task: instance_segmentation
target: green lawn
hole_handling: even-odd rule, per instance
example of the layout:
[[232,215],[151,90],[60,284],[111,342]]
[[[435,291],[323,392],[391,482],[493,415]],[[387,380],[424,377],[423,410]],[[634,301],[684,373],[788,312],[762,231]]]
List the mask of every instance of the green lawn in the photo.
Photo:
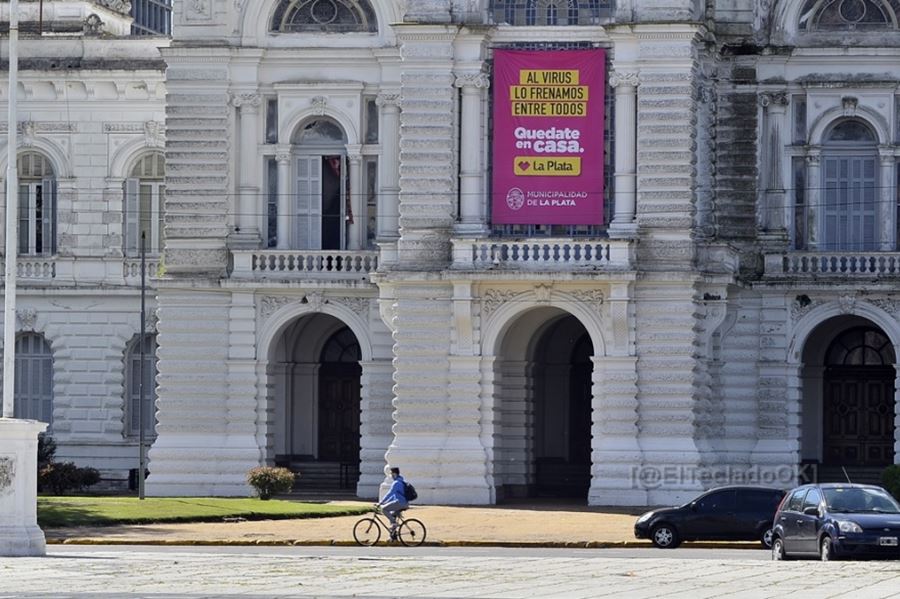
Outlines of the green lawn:
[[221,521],[225,518],[243,518],[249,520],[328,517],[361,514],[371,510],[371,504],[353,505],[339,505],[306,503],[278,500],[264,501],[248,498],[148,498],[142,501],[135,497],[60,497],[40,496],[37,501],[38,524],[43,527],[96,526],[169,522],[210,522]]

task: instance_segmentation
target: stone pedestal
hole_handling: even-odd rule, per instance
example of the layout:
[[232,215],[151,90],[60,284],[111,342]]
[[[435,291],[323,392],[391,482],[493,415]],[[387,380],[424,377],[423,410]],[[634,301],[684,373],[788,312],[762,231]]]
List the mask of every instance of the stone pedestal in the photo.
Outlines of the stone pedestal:
[[0,419],[0,556],[43,556],[46,551],[44,534],[37,525],[36,510],[37,475],[37,435],[46,429],[47,424],[30,420]]

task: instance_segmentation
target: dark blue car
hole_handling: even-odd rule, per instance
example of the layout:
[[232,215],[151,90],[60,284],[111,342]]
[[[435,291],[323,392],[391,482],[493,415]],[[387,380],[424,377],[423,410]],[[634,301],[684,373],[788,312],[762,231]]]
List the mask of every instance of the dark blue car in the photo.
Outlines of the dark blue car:
[[801,486],[788,493],[779,506],[774,519],[772,549],[772,559],[784,560],[796,557],[811,557],[827,561],[844,557],[875,557],[900,558],[900,505],[886,490],[876,486],[833,483]]

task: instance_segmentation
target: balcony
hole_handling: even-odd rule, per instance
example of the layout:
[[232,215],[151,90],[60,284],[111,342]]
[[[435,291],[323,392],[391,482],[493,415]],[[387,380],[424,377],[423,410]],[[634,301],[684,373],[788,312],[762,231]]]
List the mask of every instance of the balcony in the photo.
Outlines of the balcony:
[[794,252],[786,254],[770,254],[765,256],[765,277],[770,278],[801,277],[805,278],[838,277],[856,277],[869,279],[883,277],[900,277],[900,253],[892,252],[853,252],[835,251],[833,252]]
[[544,238],[519,240],[486,239],[482,240],[453,239],[453,270],[515,270],[538,271],[626,271],[634,269],[634,242],[621,240],[582,240]]
[[326,250],[322,251],[304,250],[254,250],[252,251],[232,251],[234,263],[232,277],[240,279],[301,279],[305,278],[344,279],[363,279],[376,270],[378,265],[378,251]]

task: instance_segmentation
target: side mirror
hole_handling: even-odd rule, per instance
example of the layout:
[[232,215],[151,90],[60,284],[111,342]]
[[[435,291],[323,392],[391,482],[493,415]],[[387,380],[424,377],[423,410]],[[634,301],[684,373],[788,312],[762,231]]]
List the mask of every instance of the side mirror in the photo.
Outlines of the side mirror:
[[819,508],[817,507],[807,507],[802,511],[806,515],[810,515],[814,516],[819,517]]

